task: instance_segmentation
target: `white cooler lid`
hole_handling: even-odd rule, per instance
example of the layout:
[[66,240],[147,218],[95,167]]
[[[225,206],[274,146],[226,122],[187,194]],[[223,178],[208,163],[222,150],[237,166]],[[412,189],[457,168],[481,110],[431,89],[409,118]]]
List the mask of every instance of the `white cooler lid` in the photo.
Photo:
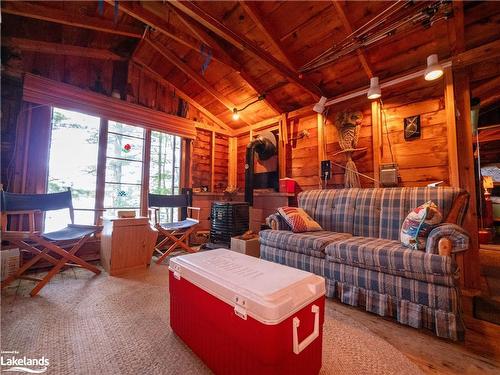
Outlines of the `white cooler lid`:
[[184,278],[212,295],[237,308],[240,316],[248,315],[265,324],[276,324],[287,318],[321,296],[325,294],[325,282],[323,278],[312,273],[224,249],[216,249],[175,257],[170,260],[169,269],[174,272],[175,277]]

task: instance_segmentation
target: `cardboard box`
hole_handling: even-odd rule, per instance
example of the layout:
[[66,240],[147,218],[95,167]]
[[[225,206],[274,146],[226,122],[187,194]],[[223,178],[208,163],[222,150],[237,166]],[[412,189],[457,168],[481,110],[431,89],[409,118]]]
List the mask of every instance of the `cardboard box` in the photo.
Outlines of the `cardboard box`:
[[259,258],[260,256],[260,246],[258,237],[253,238],[248,240],[242,240],[241,236],[231,237],[231,245],[230,249],[239,253],[245,254]]
[[19,248],[12,248],[8,249],[2,249],[0,252],[0,259],[1,265],[0,278],[3,282],[6,278],[15,274],[19,268],[20,258],[20,253]]

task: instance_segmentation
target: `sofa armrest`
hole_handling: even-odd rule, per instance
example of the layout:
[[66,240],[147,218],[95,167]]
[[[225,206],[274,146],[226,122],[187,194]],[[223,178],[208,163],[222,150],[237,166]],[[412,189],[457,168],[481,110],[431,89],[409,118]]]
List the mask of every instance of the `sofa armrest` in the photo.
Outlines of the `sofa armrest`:
[[468,250],[469,246],[469,235],[460,225],[446,223],[438,226],[431,231],[427,239],[426,248],[426,253],[444,255],[448,255],[454,254]]
[[292,229],[291,228],[282,216],[277,213],[271,215],[266,218],[266,223],[271,229],[276,230],[286,230],[290,231]]

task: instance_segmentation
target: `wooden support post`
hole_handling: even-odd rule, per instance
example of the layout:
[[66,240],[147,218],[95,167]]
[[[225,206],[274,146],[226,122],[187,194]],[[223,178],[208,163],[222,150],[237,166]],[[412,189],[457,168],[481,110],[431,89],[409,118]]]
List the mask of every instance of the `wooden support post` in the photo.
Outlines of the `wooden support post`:
[[457,149],[461,151],[458,154],[458,167],[460,187],[467,191],[470,195],[469,206],[464,221],[463,225],[470,235],[470,243],[469,250],[464,253],[463,266],[463,283],[466,288],[476,289],[480,289],[479,245],[478,238],[478,223],[476,197],[477,197],[476,187],[475,162],[473,154],[473,139],[471,123],[470,94],[469,79],[467,73],[463,70],[455,71],[454,78],[454,83],[456,106],[456,121]]
[[287,121],[287,114],[283,113],[281,117],[279,129],[278,157],[279,163],[278,162],[279,168],[279,178],[286,178],[286,158],[287,160],[286,147],[288,142]]
[[317,122],[318,144],[318,175],[321,179],[321,161],[326,160],[327,156],[326,154],[325,133],[324,124],[325,120],[323,114],[318,113],[317,116]]
[[193,186],[191,180],[192,176],[191,169],[191,161],[192,143],[192,139],[183,138],[181,145],[181,159],[180,166],[181,164],[180,173],[180,188],[189,188]]
[[448,160],[449,180],[450,186],[457,187],[459,186],[458,162],[457,141],[457,134],[455,114],[455,103],[453,79],[453,73],[451,68],[446,68],[444,72],[445,84],[445,93],[444,91],[447,132]]
[[228,169],[228,187],[237,187],[237,146],[238,148],[237,141],[237,137],[228,137],[229,144],[229,148]]
[[[99,138],[98,151],[97,162],[96,185],[95,210],[104,209],[105,185],[106,161],[107,152],[108,134],[108,120],[104,118],[100,118]],[[104,213],[100,211],[96,211],[95,214],[94,223],[96,224],[100,222],[100,216]]]
[[210,191],[213,192],[215,191],[215,152],[216,138],[216,134],[213,130],[211,136],[211,170],[210,168],[211,174]]
[[145,133],[143,153],[143,160],[142,183],[141,195],[140,214],[141,216],[148,217],[148,210],[149,206],[148,201],[149,186],[150,172],[151,143],[151,129],[146,129]]
[[373,158],[374,178],[374,187],[380,187],[380,166],[382,159],[383,142],[382,135],[381,109],[379,101],[376,100],[371,102],[372,138]]

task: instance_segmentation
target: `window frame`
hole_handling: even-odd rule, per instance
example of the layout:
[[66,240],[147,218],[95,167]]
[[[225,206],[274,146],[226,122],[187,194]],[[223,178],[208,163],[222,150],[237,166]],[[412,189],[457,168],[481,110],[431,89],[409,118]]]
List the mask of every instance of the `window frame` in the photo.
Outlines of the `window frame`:
[[[152,129],[143,126],[112,119],[99,115],[92,115],[100,118],[98,147],[95,204],[94,205],[95,210],[94,223],[96,225],[100,223],[103,214],[105,197],[107,157],[108,135],[114,132],[109,132],[109,121],[121,122],[127,125],[137,127],[143,129],[144,133],[142,153],[142,162],[141,188],[139,214],[141,216],[148,217],[148,200],[150,173],[151,151],[151,135]],[[179,191],[183,186],[182,176],[186,173],[184,170],[185,166],[183,160],[185,154],[184,149],[185,145],[184,138],[181,136],[157,129],[153,131],[160,132],[180,137],[180,156],[178,172],[176,173],[175,159],[173,165],[173,173],[179,175]],[[82,113],[87,115],[86,111],[72,109],[68,109],[63,106],[54,106],[50,108],[59,108]]]

